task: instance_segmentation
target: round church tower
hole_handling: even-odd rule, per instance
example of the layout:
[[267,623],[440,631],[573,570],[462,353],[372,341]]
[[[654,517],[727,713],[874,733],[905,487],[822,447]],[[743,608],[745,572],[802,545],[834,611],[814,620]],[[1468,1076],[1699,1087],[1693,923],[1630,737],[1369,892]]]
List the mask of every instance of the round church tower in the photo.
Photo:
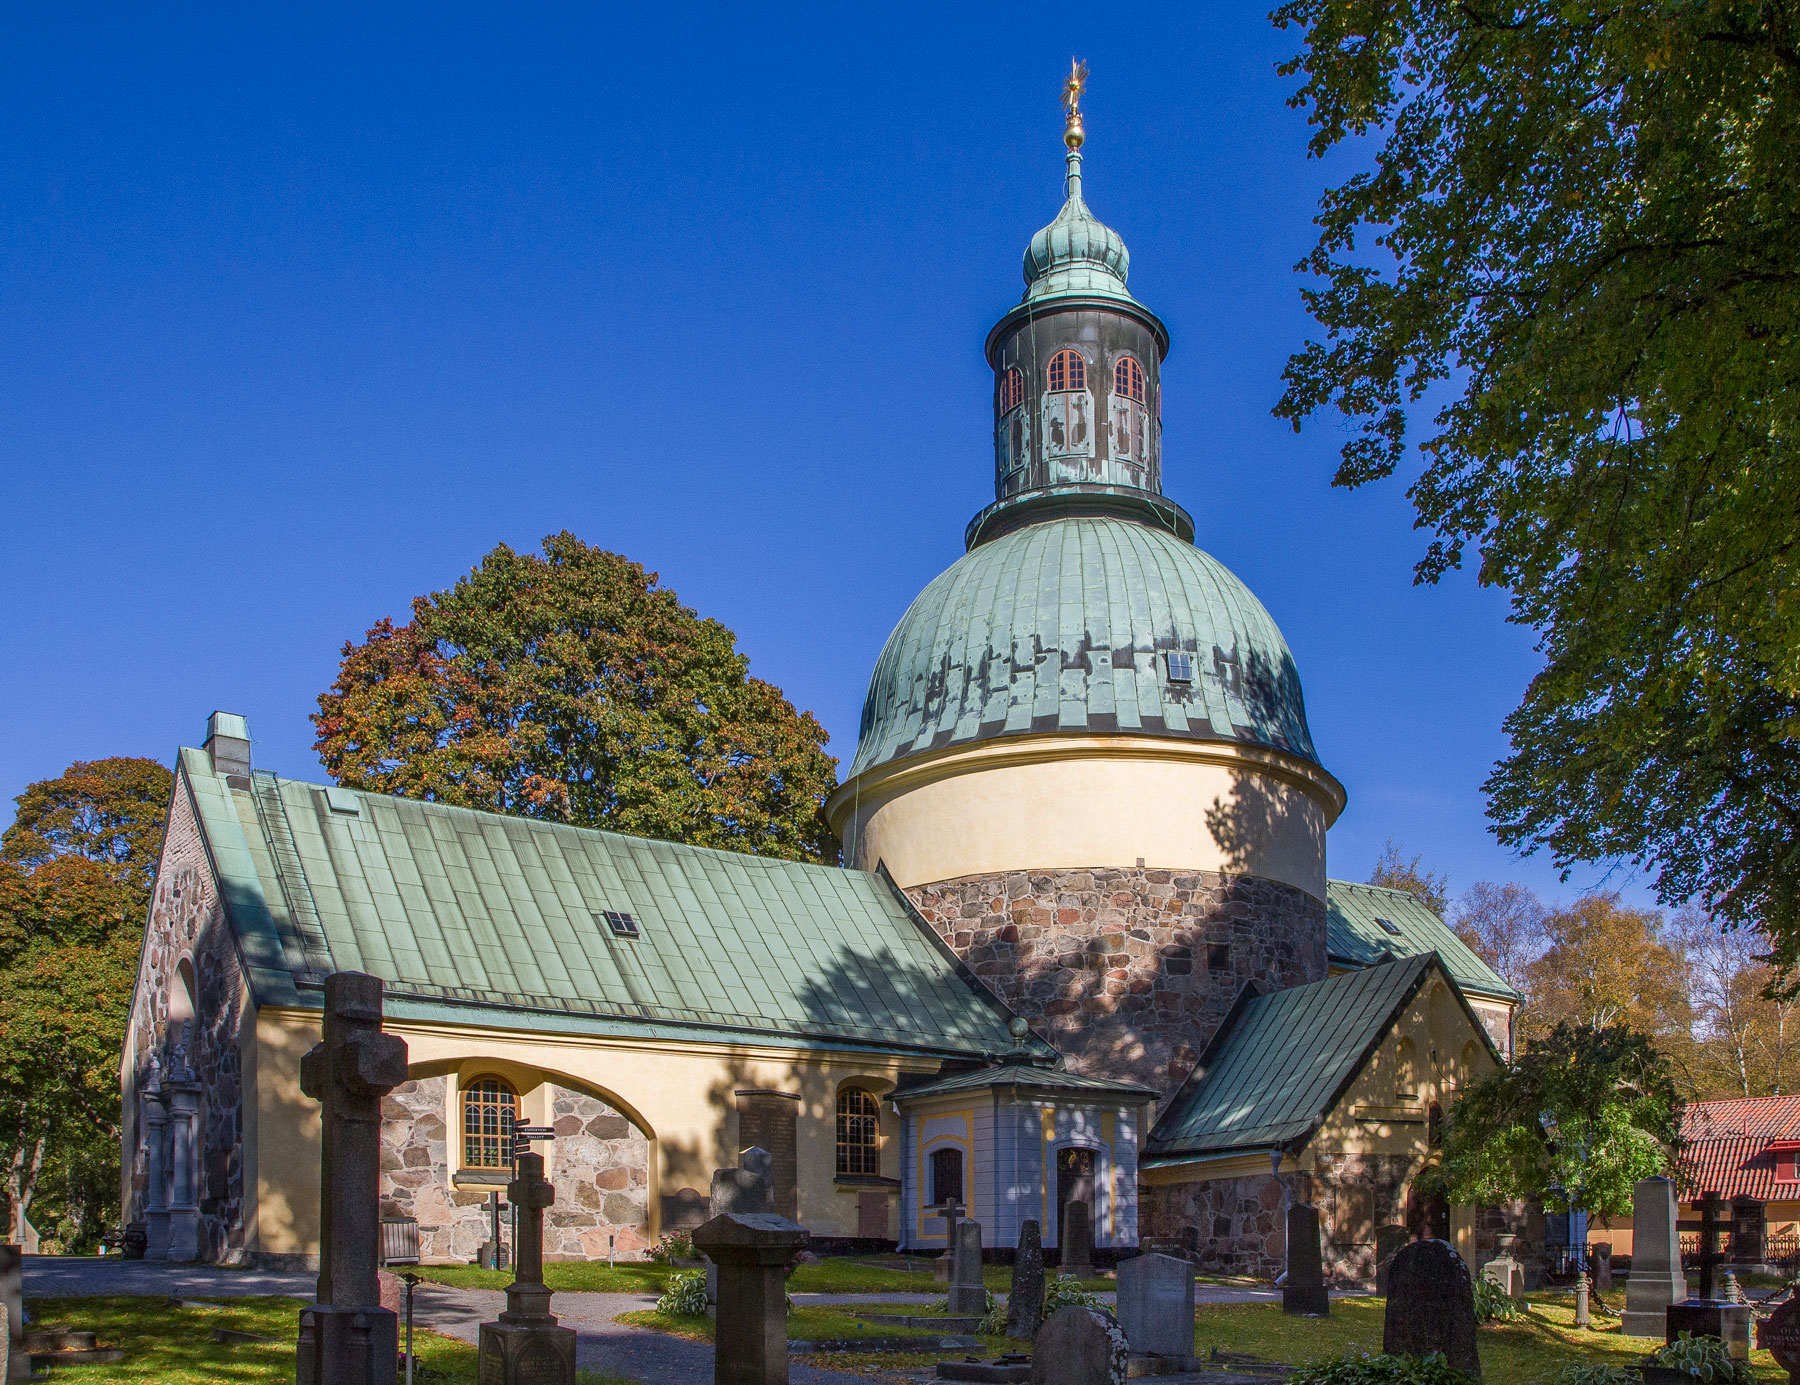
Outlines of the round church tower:
[[922,591],[888,639],[868,688],[855,760],[826,809],[855,867],[883,867],[969,966],[1067,1055],[1071,1068],[1173,1090],[1247,981],[1274,989],[1326,975],[1325,834],[1346,798],[1312,748],[1297,669],[1279,629],[1251,592],[1217,560],[1193,546],[1193,520],[1162,493],[1160,366],[1170,344],[1163,323],[1126,290],[1129,257],[1120,235],[1094,218],[1082,198],[1080,87],[1072,81],[1068,103],[1066,204],[1025,251],[1025,296],[989,333],[986,353],[995,375],[995,500],[967,525],[967,554]]

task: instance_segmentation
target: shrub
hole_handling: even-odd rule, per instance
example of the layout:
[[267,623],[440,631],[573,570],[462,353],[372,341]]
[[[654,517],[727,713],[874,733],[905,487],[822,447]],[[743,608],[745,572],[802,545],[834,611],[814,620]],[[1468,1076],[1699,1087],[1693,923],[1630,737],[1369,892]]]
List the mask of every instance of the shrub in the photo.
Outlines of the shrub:
[[704,1270],[692,1270],[679,1273],[671,1277],[666,1291],[656,1302],[656,1310],[675,1316],[705,1316],[707,1309],[706,1274]]
[[1748,1381],[1750,1375],[1730,1355],[1723,1342],[1713,1337],[1696,1337],[1687,1332],[1681,1332],[1677,1340],[1655,1351],[1649,1359],[1651,1364],[1686,1373],[1709,1385],[1731,1385],[1740,1380]]
[[1524,1316],[1525,1305],[1511,1297],[1502,1287],[1485,1278],[1474,1281],[1474,1306],[1478,1324],[1496,1321],[1508,1321]]
[[1288,1385],[1469,1385],[1468,1379],[1449,1365],[1443,1354],[1435,1353],[1425,1357],[1348,1353],[1307,1364],[1288,1377]]
[[675,1260],[692,1259],[695,1255],[690,1231],[677,1231],[664,1234],[654,1248],[647,1252],[649,1259],[657,1263],[668,1264]]
[[1080,1289],[1078,1280],[1069,1276],[1059,1275],[1049,1281],[1046,1288],[1042,1317],[1046,1318],[1060,1309],[1071,1305],[1092,1308],[1104,1307],[1097,1294]]
[[1554,1378],[1553,1385],[1635,1385],[1635,1377],[1622,1368],[1608,1364],[1576,1362],[1568,1365]]

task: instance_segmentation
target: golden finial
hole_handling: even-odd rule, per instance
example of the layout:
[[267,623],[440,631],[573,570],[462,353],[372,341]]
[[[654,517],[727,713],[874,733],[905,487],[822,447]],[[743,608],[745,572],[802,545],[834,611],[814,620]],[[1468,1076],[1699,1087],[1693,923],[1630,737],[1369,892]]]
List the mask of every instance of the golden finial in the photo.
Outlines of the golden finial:
[[1084,140],[1084,132],[1080,104],[1080,100],[1088,78],[1088,69],[1086,63],[1072,57],[1070,72],[1063,85],[1062,103],[1066,112],[1065,142],[1069,149],[1078,151]]

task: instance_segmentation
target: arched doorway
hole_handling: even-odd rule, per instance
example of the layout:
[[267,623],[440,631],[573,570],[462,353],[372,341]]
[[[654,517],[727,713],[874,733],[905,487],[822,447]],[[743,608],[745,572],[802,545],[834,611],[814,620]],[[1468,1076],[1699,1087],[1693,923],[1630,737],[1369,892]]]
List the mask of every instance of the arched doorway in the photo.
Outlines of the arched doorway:
[[1406,1205],[1406,1223],[1409,1234],[1413,1239],[1437,1239],[1448,1240],[1450,1236],[1450,1210],[1448,1200],[1443,1191],[1423,1192],[1416,1185],[1409,1190]]

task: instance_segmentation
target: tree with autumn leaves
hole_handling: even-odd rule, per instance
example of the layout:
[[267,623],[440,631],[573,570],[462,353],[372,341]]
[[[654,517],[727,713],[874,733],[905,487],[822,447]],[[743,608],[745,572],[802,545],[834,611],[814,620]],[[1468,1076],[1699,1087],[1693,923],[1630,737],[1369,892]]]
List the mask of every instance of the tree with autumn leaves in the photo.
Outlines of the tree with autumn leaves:
[[117,1204],[119,1171],[119,1061],[172,780],[169,769],[147,759],[120,757],[73,764],[58,778],[31,783],[18,798],[15,820],[0,837],[0,1145],[9,1240],[31,1244],[34,1228],[66,1250],[91,1248]]
[[541,555],[498,546],[452,588],[415,599],[406,624],[382,620],[358,643],[346,643],[338,679],[318,700],[316,749],[332,777],[349,787],[795,860],[835,861],[840,850],[821,809],[835,782],[835,760],[823,748],[829,736],[813,715],[795,709],[775,686],[752,676],[730,629],[691,610],[640,565],[562,532],[545,538]]

